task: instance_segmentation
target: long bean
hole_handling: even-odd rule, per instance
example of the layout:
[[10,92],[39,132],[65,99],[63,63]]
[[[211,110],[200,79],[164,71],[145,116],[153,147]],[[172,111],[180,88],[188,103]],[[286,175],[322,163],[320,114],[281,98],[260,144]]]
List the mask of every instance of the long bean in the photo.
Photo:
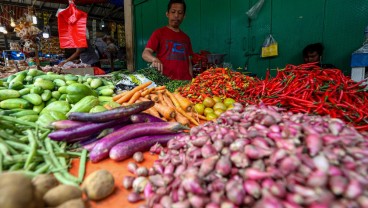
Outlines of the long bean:
[[27,130],[28,138],[30,144],[30,148],[32,150],[30,151],[26,161],[24,165],[24,169],[27,170],[29,170],[29,166],[31,162],[36,155],[37,154],[37,150],[38,146],[34,135],[32,131],[31,130]]
[[46,173],[49,169],[50,165],[46,163],[42,163],[41,165],[37,166],[35,171],[33,171],[37,174],[39,174]]
[[4,155],[0,154],[0,173],[4,172],[3,171],[3,156]]
[[82,150],[82,155],[80,159],[79,168],[78,177],[79,181],[83,181],[83,180],[85,173],[86,165],[87,155],[88,153],[86,149]]

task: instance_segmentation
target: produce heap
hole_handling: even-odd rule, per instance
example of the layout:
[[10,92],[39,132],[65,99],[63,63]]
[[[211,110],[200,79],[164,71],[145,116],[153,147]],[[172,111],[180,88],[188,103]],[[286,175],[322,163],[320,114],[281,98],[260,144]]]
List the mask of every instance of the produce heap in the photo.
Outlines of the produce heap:
[[261,102],[267,105],[274,105],[285,108],[289,111],[320,115],[329,115],[333,118],[339,118],[350,124],[354,125],[358,130],[368,130],[368,92],[364,90],[365,86],[361,86],[361,82],[355,82],[346,76],[338,69],[321,69],[312,65],[305,64],[298,66],[289,65],[284,69],[278,71],[276,77],[270,79],[268,75],[265,80],[254,79],[250,83],[249,87],[244,90],[244,95],[239,102],[243,103],[252,104],[257,104]]
[[[143,190],[133,190],[137,192],[143,192],[146,199],[146,205],[141,207],[273,207],[368,207],[367,182],[367,143],[368,135],[361,134],[352,127],[346,126],[343,121],[327,117],[315,116],[285,112],[276,107],[257,106],[251,105],[244,107],[237,102],[232,109],[223,114],[215,121],[191,129],[189,134],[169,141],[166,149],[160,151],[160,157],[150,170]],[[143,181],[142,177],[138,177],[132,180],[133,184]],[[139,199],[132,194],[131,199]]]
[[[114,84],[120,79],[117,73],[107,80],[93,76],[65,75],[31,69],[16,73],[0,81],[0,171],[16,171],[35,176],[43,173],[54,176],[60,184],[77,186],[87,182],[93,187],[106,183],[97,179],[106,179],[110,188],[105,188],[102,195],[87,196],[98,201],[112,193],[114,181],[111,175],[100,173],[93,174],[91,179],[84,179],[86,160],[96,163],[108,158],[119,161],[133,157],[136,162],[142,162],[142,152],[149,151],[160,155],[151,168],[139,167],[134,163],[129,163],[128,169],[135,176],[125,176],[123,187],[134,190],[127,198],[132,203],[146,199],[146,207],[316,207],[368,207],[366,158],[368,113],[366,105],[368,94],[363,87],[343,75],[340,70],[330,69],[321,70],[312,65],[288,66],[278,72],[275,78],[270,78],[269,71],[265,80],[254,78],[223,68],[209,69],[190,81],[170,81],[153,69],[144,69],[139,71],[158,85],[150,88],[152,81],[138,83],[128,91],[116,93]],[[80,157],[79,176],[72,176],[68,171],[71,159]],[[74,200],[81,202],[79,193],[63,202]],[[87,186],[82,185],[82,193],[92,193]]]
[[230,69],[222,68],[212,68],[207,70],[199,75],[189,84],[185,86],[181,87],[177,89],[181,94],[189,99],[194,103],[202,102],[206,97],[218,96],[223,99],[226,98],[232,98],[239,103],[244,95],[244,91],[247,87],[252,78],[244,75],[238,72],[231,71]]

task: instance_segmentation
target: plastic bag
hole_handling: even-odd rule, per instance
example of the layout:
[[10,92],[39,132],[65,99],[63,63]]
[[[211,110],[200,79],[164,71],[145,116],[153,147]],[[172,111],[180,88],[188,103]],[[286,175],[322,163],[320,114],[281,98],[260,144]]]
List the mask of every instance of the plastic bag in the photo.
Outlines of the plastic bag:
[[267,57],[278,56],[278,44],[271,34],[265,39],[265,40],[263,44],[262,49],[261,57]]
[[246,12],[247,16],[251,19],[255,19],[260,11],[264,3],[264,0],[259,0],[256,4],[251,7],[253,8],[251,8]]
[[[121,80],[116,84],[115,89],[119,91],[131,90],[137,86],[141,84],[152,80],[147,79],[144,75],[140,74],[123,74]],[[152,84],[147,87],[147,88],[156,87],[156,85],[153,81]]]
[[87,13],[77,9],[74,3],[71,1],[68,8],[58,13],[58,28],[59,34],[60,48],[87,48],[86,31],[87,17]]

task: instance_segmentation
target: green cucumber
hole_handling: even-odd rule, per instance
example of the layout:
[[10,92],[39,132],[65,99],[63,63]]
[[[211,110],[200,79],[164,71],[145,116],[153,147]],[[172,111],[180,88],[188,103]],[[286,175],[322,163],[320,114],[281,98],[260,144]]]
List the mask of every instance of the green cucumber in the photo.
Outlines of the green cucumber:
[[0,102],[0,108],[7,109],[17,109],[15,108],[22,109],[26,109],[31,107],[31,105],[27,100],[20,98],[12,98],[10,99],[4,100]]
[[30,93],[30,88],[24,88],[20,90],[19,91],[20,95],[22,96]]
[[34,80],[40,79],[52,81],[56,79],[60,79],[64,80],[64,78],[65,80],[64,75],[52,74],[45,74],[47,75],[42,75],[34,77]]
[[43,89],[39,86],[35,86],[31,88],[30,89],[30,93],[39,94],[39,95],[43,93]]
[[91,88],[94,89],[95,89],[101,86],[103,83],[101,79],[93,79],[90,84]]
[[21,96],[20,92],[15,90],[9,89],[3,89],[5,90],[0,90],[0,101],[9,99],[13,98],[17,98]]
[[38,120],[39,116],[37,115],[26,115],[19,118],[20,119],[23,121],[36,122]]
[[113,101],[112,97],[108,96],[99,96],[98,99],[100,102],[109,102]]
[[99,95],[106,96],[112,96],[114,93],[115,92],[111,89],[107,88],[99,91]]
[[21,97],[26,100],[32,104],[35,105],[40,105],[43,101],[40,95],[33,93],[29,93],[31,94],[27,94]]
[[61,95],[58,100],[61,101],[66,101],[67,95],[68,94],[61,94]]
[[107,110],[105,107],[98,105],[94,107],[88,112],[91,113],[103,112]]
[[44,79],[37,79],[35,83],[33,84],[36,86],[38,86],[45,90],[53,90],[55,86],[55,85],[52,81]]
[[66,94],[67,92],[66,88],[67,90],[67,86],[61,86],[63,87],[59,87],[58,91],[62,94]]
[[38,113],[39,113],[44,109],[45,105],[45,103],[43,102],[39,105],[37,105],[33,106],[33,111],[37,112]]
[[53,91],[52,93],[52,97],[56,99],[59,99],[61,95],[62,94],[58,91]]
[[59,87],[66,86],[66,84],[64,80],[60,79],[56,79],[52,82],[56,83],[54,84]]
[[92,96],[86,96],[74,105],[68,113],[68,114],[72,112],[84,112],[88,113],[92,108],[99,104],[99,100],[96,97]]
[[50,90],[44,90],[44,91],[41,95],[42,100],[44,101],[48,101],[50,98],[51,100],[52,94]]

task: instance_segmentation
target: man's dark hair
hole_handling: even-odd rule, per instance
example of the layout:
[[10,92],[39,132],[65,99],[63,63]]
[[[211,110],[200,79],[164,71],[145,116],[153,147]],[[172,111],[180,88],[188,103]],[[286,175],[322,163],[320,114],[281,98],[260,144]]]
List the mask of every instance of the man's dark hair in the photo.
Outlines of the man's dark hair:
[[184,0],[170,0],[167,8],[167,11],[168,13],[171,8],[172,4],[177,3],[183,4],[184,11],[184,15],[186,11],[186,5]]
[[308,54],[309,53],[317,52],[320,56],[322,56],[324,48],[324,46],[320,43],[315,43],[313,44],[307,45],[303,50],[303,55],[305,58]]

